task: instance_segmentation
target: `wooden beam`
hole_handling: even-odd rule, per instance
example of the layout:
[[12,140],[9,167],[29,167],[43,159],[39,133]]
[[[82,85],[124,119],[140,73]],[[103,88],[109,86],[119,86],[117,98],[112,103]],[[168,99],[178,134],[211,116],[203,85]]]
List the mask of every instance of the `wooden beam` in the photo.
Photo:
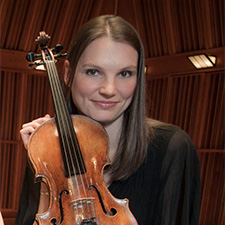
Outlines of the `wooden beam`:
[[[147,68],[147,78],[160,77],[164,75],[168,75],[185,74],[191,73],[195,74],[200,72],[211,71],[215,71],[219,70],[224,69],[224,56],[225,52],[223,47],[219,48],[212,49],[185,53],[160,57],[150,58],[146,59],[145,61]],[[41,75],[46,75],[46,72],[33,70],[28,67],[29,63],[26,59],[27,52],[17,51],[12,50],[0,49],[0,65],[2,70],[7,70],[17,72],[22,72]],[[212,68],[199,70],[194,67],[188,59],[187,57],[191,55],[199,54],[202,53],[206,53],[211,55],[215,55],[217,58],[216,66]],[[59,71],[63,71],[63,63],[64,59],[60,59],[57,63],[57,67]]]
[[[164,75],[188,74],[194,73],[193,74],[205,72],[223,70],[224,68],[224,56],[225,52],[223,47],[220,48],[217,48],[213,49],[191,52],[179,54],[160,57],[150,58],[146,59],[147,73],[147,79],[150,78],[161,77]],[[202,69],[196,69],[187,58],[189,56],[199,54],[201,54],[204,53],[215,56],[217,57],[216,66],[212,68]]]
[[[30,61],[29,63],[26,59],[27,52],[18,51],[12,50],[0,49],[0,66],[1,70],[3,70],[15,72],[28,73],[34,75],[41,75],[46,76],[46,72],[45,71],[35,70],[29,67]],[[61,71],[63,69],[63,65],[64,59],[57,59],[57,67],[58,71]]]

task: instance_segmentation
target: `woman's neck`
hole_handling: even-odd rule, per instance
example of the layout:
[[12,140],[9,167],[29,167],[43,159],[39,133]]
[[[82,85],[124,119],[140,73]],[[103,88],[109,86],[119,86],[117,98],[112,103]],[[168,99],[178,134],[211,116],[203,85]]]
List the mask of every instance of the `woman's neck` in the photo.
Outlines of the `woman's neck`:
[[113,160],[117,150],[120,138],[122,126],[123,116],[120,116],[119,118],[112,123],[111,124],[103,125],[109,137],[110,144],[109,153],[109,157],[112,162]]
[[[105,125],[104,127],[108,135],[110,144],[109,151],[109,158],[111,162],[113,161],[117,151],[120,138],[122,125],[122,123],[119,119],[119,121],[115,121],[111,124]],[[110,169],[106,169],[104,172],[104,179],[107,186],[108,187],[111,185],[112,181],[112,179]]]

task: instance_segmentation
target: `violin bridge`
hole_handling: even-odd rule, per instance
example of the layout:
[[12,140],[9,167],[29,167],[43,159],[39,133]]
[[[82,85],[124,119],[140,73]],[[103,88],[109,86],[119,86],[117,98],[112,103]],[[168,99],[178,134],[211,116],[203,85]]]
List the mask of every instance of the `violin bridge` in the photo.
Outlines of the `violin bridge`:
[[96,220],[95,214],[93,210],[93,201],[96,199],[93,197],[89,197],[85,198],[81,198],[71,201],[71,205],[75,211],[76,212],[76,216],[75,221],[76,219],[77,224],[82,225],[97,225]]
[[87,198],[81,198],[71,201],[71,205],[76,211],[76,209],[84,207],[85,205],[88,206],[89,206],[94,203],[92,202],[96,199],[93,197],[89,197]]

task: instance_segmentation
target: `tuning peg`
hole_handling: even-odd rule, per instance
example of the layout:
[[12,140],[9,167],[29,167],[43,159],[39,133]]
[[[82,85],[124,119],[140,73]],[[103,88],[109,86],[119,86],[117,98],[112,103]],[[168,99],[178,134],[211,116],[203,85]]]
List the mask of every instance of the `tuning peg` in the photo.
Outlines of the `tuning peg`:
[[63,47],[62,45],[58,44],[54,47],[56,48],[51,49],[52,52],[58,53],[62,51]]
[[37,60],[33,63],[29,64],[29,68],[30,67],[34,69],[36,69],[40,66],[43,66],[44,64],[44,62],[40,60]]
[[54,55],[54,58],[65,57],[67,56],[67,53],[62,53],[64,54],[59,53],[61,54]]
[[31,53],[28,53],[26,57],[27,61],[32,62],[36,59],[35,58],[41,57],[43,55],[39,54],[36,54],[36,56],[33,52],[29,52]]

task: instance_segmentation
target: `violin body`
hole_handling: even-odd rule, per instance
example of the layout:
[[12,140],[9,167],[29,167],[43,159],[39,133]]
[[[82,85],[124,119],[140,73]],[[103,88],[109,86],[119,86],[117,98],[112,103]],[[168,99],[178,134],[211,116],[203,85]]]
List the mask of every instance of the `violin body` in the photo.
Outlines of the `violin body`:
[[77,137],[79,143],[82,156],[85,163],[85,172],[80,174],[76,174],[69,177],[65,176],[65,169],[62,157],[62,153],[58,135],[58,131],[55,123],[55,119],[50,120],[39,126],[31,136],[28,143],[28,153],[29,159],[32,164],[35,171],[35,176],[37,180],[41,179],[45,182],[49,189],[50,197],[50,202],[48,210],[45,213],[36,215],[36,219],[39,224],[49,224],[76,225],[81,224],[92,225],[96,224],[107,225],[125,225],[138,224],[129,209],[127,199],[121,200],[113,197],[108,190],[104,181],[103,173],[104,167],[110,163],[108,156],[109,142],[107,134],[103,127],[95,121],[83,116],[72,116],[72,121]]

